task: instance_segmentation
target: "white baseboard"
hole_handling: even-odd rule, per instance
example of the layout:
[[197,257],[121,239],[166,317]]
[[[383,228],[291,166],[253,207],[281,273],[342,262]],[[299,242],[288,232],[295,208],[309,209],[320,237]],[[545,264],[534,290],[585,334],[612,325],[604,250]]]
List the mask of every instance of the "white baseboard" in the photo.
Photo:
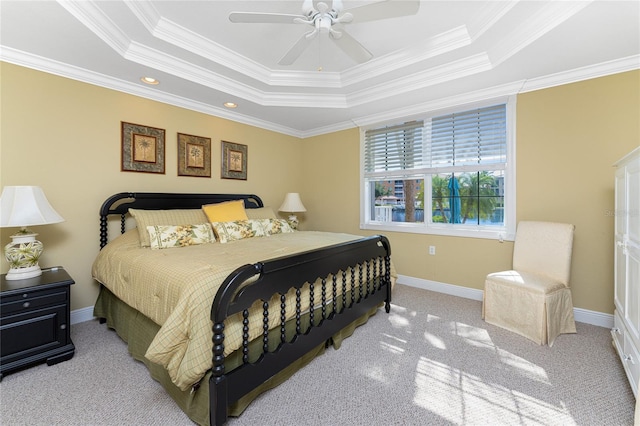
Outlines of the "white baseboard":
[[[400,284],[455,296],[480,301],[483,299],[483,291],[481,290],[433,281],[402,275],[398,275],[397,282]],[[612,328],[614,324],[613,315],[579,308],[574,308],[574,317],[576,321],[589,324],[607,328]]]
[[77,310],[71,311],[70,315],[70,319],[71,325],[88,321],[94,319],[93,312],[93,305],[88,307],[82,308]]
[[[403,275],[398,275],[397,283],[405,285],[464,298],[480,301],[483,299],[483,291],[476,289],[422,279],[412,277]],[[576,321],[603,327],[608,328],[612,328],[614,324],[613,315],[579,308],[574,308],[574,316]],[[83,308],[71,312],[71,325],[94,319],[92,306]]]

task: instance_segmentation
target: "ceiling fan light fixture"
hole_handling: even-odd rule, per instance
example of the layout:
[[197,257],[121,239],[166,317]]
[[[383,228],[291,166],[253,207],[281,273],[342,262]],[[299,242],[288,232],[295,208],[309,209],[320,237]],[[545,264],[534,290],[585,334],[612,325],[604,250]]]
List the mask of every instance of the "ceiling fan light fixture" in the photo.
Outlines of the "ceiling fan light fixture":
[[311,40],[319,34],[327,34],[337,47],[353,60],[358,63],[364,63],[374,56],[367,49],[340,26],[334,29],[333,25],[374,21],[391,18],[396,18],[416,14],[420,6],[420,0],[414,0],[396,1],[384,0],[355,7],[344,12],[342,0],[323,1],[319,0],[303,0],[302,15],[261,12],[230,12],[229,21],[236,23],[304,24],[313,27],[312,31],[303,34],[278,62],[279,65],[292,65],[300,56],[306,48],[310,46]]
[[160,81],[152,77],[141,77],[141,81],[146,84],[153,85],[158,85]]

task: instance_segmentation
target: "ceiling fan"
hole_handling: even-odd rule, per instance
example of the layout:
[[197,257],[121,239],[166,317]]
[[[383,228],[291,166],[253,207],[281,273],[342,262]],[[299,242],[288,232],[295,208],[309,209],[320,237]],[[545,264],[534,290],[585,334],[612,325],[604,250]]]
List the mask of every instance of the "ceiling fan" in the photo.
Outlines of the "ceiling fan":
[[234,23],[269,23],[302,24],[310,26],[311,30],[302,35],[299,39],[279,61],[280,65],[292,65],[318,34],[328,34],[328,38],[331,40],[351,58],[358,63],[366,62],[373,56],[364,46],[345,31],[344,24],[365,22],[417,14],[420,4],[419,0],[409,0],[397,1],[385,0],[352,8],[347,10],[342,10],[342,0],[324,1],[304,0],[301,15],[274,13],[252,12],[231,12],[229,16],[230,21]]

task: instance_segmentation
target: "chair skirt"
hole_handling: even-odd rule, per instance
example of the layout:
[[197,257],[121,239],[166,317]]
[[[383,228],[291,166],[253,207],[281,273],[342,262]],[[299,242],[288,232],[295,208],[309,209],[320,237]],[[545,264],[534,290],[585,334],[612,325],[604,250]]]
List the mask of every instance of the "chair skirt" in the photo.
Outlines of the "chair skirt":
[[552,346],[557,336],[564,333],[576,333],[571,294],[570,289],[563,284],[545,276],[531,273],[512,271],[505,271],[487,275],[483,297],[482,316],[487,322],[521,335],[541,345],[547,344]]

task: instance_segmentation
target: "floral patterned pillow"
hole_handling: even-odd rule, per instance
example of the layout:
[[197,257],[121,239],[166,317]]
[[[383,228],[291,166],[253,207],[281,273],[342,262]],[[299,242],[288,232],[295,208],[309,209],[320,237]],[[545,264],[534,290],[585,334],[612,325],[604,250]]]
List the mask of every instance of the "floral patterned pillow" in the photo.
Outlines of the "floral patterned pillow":
[[211,223],[218,240],[222,243],[249,238],[267,236],[282,233],[293,233],[294,231],[285,219],[250,219],[248,220],[242,220],[223,222],[215,222]]
[[210,223],[187,225],[180,225],[176,226],[170,225],[159,225],[147,226],[147,230],[150,238],[150,248],[155,249],[182,247],[216,242]]
[[264,228],[266,234],[269,235],[284,233],[293,233],[294,231],[286,220],[282,219],[262,219],[261,221]]
[[211,223],[220,242],[225,243],[232,241],[248,238],[257,237],[261,237],[266,235],[261,220],[236,220],[238,221],[216,222]]

